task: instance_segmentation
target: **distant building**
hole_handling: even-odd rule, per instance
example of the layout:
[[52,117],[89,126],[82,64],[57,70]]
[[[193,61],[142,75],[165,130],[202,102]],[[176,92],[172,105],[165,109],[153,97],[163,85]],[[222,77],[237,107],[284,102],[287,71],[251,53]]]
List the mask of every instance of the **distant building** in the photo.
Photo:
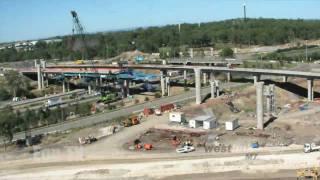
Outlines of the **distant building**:
[[[7,43],[0,45],[0,50],[2,50],[8,48],[14,48],[18,51],[31,51],[35,48],[34,47],[38,41],[39,40],[35,40],[29,41],[29,40],[27,41],[20,41],[11,43]],[[47,44],[49,43],[56,42],[60,42],[63,40],[61,39],[47,39],[42,41],[46,42]]]

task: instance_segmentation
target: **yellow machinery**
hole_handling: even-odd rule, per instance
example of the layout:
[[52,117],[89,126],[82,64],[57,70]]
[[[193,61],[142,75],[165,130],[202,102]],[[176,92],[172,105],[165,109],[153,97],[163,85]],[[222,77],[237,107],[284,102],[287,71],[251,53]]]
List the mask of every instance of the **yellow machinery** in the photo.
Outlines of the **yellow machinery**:
[[75,63],[76,64],[80,65],[81,64],[85,64],[84,61],[85,60],[76,60]]
[[307,168],[305,169],[301,169],[297,170],[297,179],[300,180],[308,178],[312,178],[312,180],[318,180],[319,176],[319,172],[320,172],[318,168]]

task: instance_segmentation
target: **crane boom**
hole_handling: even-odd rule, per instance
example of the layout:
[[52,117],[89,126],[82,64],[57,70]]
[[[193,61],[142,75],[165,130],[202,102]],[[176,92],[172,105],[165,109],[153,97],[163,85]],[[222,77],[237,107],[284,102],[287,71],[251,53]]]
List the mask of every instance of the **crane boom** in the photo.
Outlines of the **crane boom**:
[[74,36],[75,32],[80,36],[83,45],[82,54],[82,60],[86,60],[85,59],[89,60],[92,65],[92,67],[95,73],[95,75],[98,75],[98,72],[96,68],[95,69],[94,61],[88,57],[88,46],[85,37],[84,27],[82,25],[79,19],[78,15],[76,11],[71,11],[71,13],[73,20],[73,27],[72,32]]

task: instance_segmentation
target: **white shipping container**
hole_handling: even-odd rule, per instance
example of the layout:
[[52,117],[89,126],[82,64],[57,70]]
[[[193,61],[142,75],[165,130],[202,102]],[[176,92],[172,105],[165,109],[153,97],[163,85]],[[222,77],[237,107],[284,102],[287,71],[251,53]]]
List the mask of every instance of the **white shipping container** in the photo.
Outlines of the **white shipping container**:
[[211,129],[216,127],[217,125],[216,126],[216,121],[212,120],[208,121],[203,121],[203,129]]
[[189,123],[189,127],[192,128],[196,128],[200,127],[200,123],[196,123],[198,122],[195,120],[190,120]]
[[184,113],[180,112],[173,112],[169,113],[169,120],[172,122],[179,122],[179,123],[183,121],[184,119]]
[[226,131],[227,130],[232,131],[240,126],[239,125],[238,119],[235,119],[231,121],[227,121],[225,124]]

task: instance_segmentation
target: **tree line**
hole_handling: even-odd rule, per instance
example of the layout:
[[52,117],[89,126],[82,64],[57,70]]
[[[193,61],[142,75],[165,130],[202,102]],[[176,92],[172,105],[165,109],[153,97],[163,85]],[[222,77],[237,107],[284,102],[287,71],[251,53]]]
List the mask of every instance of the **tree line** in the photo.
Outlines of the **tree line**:
[[[318,39],[320,36],[320,20],[305,20],[299,19],[295,20],[283,19],[261,19],[234,19],[216,22],[211,22],[199,24],[181,24],[180,32],[177,25],[170,25],[159,27],[138,28],[133,30],[112,32],[88,34],[86,36],[86,40],[88,47],[87,54],[87,58],[108,58],[116,56],[125,51],[138,50],[149,53],[154,52],[160,52],[164,47],[171,50],[170,56],[177,56],[179,51],[186,50],[186,47],[211,47],[220,48],[219,44],[236,46],[251,45],[271,45],[287,43],[300,39],[304,40],[313,39]],[[15,61],[40,58],[47,59],[72,60],[81,59],[83,50],[83,44],[78,36],[63,36],[61,42],[55,42],[47,43],[39,40],[32,50],[28,51],[18,51],[13,48],[9,48],[0,50],[0,62]]]
[[66,121],[68,116],[72,113],[79,116],[88,116],[91,112],[91,105],[88,103],[81,103],[83,104],[78,104],[66,107],[62,107],[58,106],[54,109],[44,108],[39,108],[38,110],[34,110],[26,109],[23,113],[18,110],[14,110],[9,106],[4,109],[0,111],[0,137],[5,137],[5,140],[10,141],[12,140],[14,133],[25,131],[27,131],[33,128],[45,126],[52,124],[55,124],[61,122]]

